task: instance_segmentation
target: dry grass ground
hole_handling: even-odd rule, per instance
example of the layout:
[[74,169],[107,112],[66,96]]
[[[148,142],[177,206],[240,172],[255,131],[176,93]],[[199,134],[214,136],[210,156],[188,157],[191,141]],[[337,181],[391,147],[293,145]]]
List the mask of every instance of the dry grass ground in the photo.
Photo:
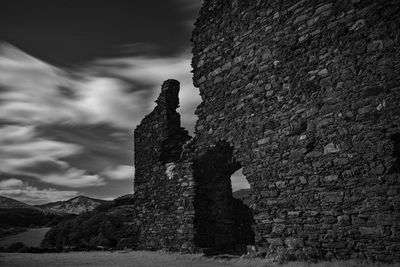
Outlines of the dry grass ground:
[[206,258],[199,255],[184,255],[158,252],[140,251],[131,251],[127,252],[121,251],[113,252],[82,252],[60,253],[40,254],[0,253],[0,266],[5,267],[22,267],[26,266],[31,267],[38,267],[49,266],[56,267],[67,266],[72,267],[83,266],[110,267],[108,266],[119,267],[163,267],[167,266],[180,267],[211,267],[224,266],[247,267],[266,267],[270,266],[295,267],[339,267],[346,266],[357,267],[388,266],[400,266],[399,264],[393,264],[365,263],[353,261],[347,261],[312,263],[292,262],[281,265],[276,263],[269,263],[261,259],[244,259],[238,258],[227,260]]

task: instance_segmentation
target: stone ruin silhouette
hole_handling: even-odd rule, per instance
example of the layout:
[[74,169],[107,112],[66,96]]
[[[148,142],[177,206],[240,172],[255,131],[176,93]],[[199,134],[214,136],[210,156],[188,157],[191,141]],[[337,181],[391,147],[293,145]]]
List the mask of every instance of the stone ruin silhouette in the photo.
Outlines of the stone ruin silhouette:
[[[188,252],[203,250],[210,253],[243,252],[248,245],[254,245],[260,255],[283,255],[296,259],[342,259],[355,258],[391,261],[400,260],[400,45],[400,5],[399,1],[367,0],[311,1],[205,0],[192,35],[194,85],[199,89],[202,100],[196,111],[198,118],[193,139],[180,125],[180,116],[177,112],[179,82],[170,79],[164,82],[156,107],[135,130],[135,201],[141,223],[139,242],[142,249],[165,249]],[[243,173],[251,186],[254,203],[250,208],[232,197],[230,176],[243,166]]]

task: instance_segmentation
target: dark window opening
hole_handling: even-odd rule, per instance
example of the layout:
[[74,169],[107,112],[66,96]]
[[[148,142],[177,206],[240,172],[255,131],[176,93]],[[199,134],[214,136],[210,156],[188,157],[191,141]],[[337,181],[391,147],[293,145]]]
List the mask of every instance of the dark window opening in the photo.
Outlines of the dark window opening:
[[254,245],[254,235],[252,228],[254,221],[251,209],[240,200],[233,197],[232,190],[231,176],[242,167],[241,164],[233,159],[233,149],[226,142],[221,142],[211,149],[197,158],[194,162],[194,177],[196,181],[195,210],[195,233],[194,240],[197,247],[203,248],[204,253],[209,254],[229,253],[238,254],[246,253],[248,245]]

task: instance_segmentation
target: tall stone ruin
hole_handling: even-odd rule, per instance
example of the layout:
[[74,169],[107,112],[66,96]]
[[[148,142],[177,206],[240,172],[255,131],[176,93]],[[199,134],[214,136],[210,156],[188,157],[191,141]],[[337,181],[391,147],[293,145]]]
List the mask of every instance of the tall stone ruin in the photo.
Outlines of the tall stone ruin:
[[[196,110],[198,117],[195,130],[195,137],[191,139],[180,126],[179,114],[175,110],[178,105],[178,82],[169,80],[165,82],[156,109],[145,118],[135,132],[135,195],[141,215],[143,248],[194,251],[201,249],[238,251],[253,243],[261,255],[284,255],[298,259],[332,259],[365,258],[384,261],[400,261],[400,16],[400,5],[399,1],[369,0],[311,1],[205,0],[192,35],[194,84],[199,90],[203,101]],[[251,186],[255,204],[250,209],[232,198],[230,176],[241,167]]]
[[180,126],[180,116],[176,111],[179,105],[178,93],[179,89],[179,82],[175,80],[168,80],[163,83],[161,93],[156,101],[157,105],[155,109],[143,119],[140,125],[134,131],[135,139],[135,178],[134,183],[135,195],[141,227],[139,242],[143,249],[153,249],[167,247],[171,249],[181,249],[181,241],[185,242],[188,234],[192,232],[191,222],[192,218],[192,194],[187,187],[193,183],[189,177],[177,178],[173,176],[174,162],[178,160],[182,150],[182,146],[190,137],[187,131]]

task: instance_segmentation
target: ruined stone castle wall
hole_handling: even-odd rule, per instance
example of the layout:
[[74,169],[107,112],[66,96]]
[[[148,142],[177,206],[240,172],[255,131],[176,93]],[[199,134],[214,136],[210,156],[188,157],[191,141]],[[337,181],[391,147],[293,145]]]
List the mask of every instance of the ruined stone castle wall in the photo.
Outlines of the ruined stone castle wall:
[[[194,85],[199,88],[203,101],[195,113],[199,116],[195,132],[196,138],[192,147],[194,155],[203,154],[220,142],[228,142],[233,149],[234,160],[243,166],[243,172],[252,187],[255,200],[254,210],[256,246],[269,253],[285,250],[295,257],[340,258],[371,258],[381,260],[400,260],[400,106],[400,6],[398,1],[347,0],[333,1],[288,0],[276,1],[244,0],[205,0],[193,33],[193,53]],[[165,166],[159,163],[157,172],[165,172]]]
[[[135,204],[141,224],[140,228],[139,249],[156,249],[167,248],[171,250],[190,250],[191,246],[190,241],[193,237],[193,198],[192,189],[194,185],[190,169],[191,164],[176,163],[180,156],[183,144],[190,138],[187,131],[180,127],[180,116],[176,111],[179,105],[178,93],[179,89],[179,82],[174,80],[166,80],[162,86],[161,93],[156,102],[157,106],[150,114],[146,116],[135,130],[135,171],[134,190]],[[177,177],[177,172],[182,176]]]
[[134,197],[133,202],[137,210],[139,225],[139,232],[138,243],[139,249],[162,249],[187,252],[206,251],[210,253],[219,253],[232,252],[245,253],[247,244],[254,244],[254,236],[251,226],[253,222],[250,209],[240,201],[233,198],[230,177],[241,165],[233,159],[233,149],[226,142],[206,147],[200,153],[196,148],[196,138],[190,140],[188,133],[180,125],[180,117],[176,110],[179,104],[178,96],[179,88],[179,82],[172,80],[167,80],[163,85],[154,110],[146,116],[135,130],[135,164]]

